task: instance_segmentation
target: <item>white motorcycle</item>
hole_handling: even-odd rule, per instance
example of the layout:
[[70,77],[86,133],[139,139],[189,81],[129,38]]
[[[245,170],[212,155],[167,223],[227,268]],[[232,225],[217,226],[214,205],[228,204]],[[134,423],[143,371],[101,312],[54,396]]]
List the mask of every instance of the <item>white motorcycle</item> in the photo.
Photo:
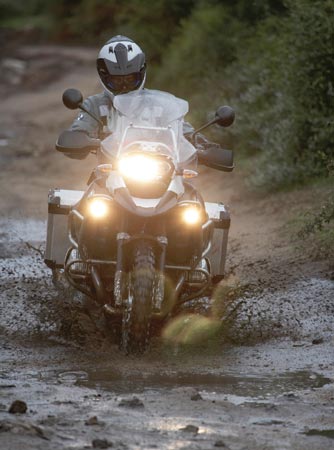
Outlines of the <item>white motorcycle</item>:
[[[92,174],[86,192],[54,189],[49,192],[47,237],[45,261],[50,268],[63,270],[70,284],[96,301],[107,315],[121,318],[121,345],[126,353],[141,353],[146,349],[150,338],[150,327],[153,320],[166,320],[177,312],[182,304],[202,296],[212,285],[223,279],[230,217],[223,203],[205,202],[190,180],[198,174],[192,166],[197,160],[197,151],[193,143],[198,132],[214,123],[227,127],[234,122],[234,111],[228,106],[220,107],[212,121],[192,133],[188,141],[183,134],[183,119],[188,110],[188,102],[161,91],[143,90],[114,97],[114,104],[119,118],[113,132],[103,140],[92,139],[82,132],[64,131],[57,142],[57,150],[73,158],[82,159],[91,152],[96,153],[100,162]],[[232,151],[214,148],[199,153],[199,162],[219,170],[230,171],[234,168]],[[83,108],[81,92],[69,88],[63,95],[64,104],[71,109]]]

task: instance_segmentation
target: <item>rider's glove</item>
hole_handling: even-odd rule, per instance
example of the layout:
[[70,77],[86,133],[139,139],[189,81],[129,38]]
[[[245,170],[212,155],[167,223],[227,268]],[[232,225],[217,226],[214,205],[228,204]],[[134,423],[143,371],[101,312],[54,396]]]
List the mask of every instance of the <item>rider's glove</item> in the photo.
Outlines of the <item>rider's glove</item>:
[[206,137],[201,134],[197,134],[194,138],[194,144],[197,150],[198,160],[201,164],[201,160],[205,158],[209,149],[211,153],[217,151],[218,153],[221,149],[221,147],[219,144],[209,141]]

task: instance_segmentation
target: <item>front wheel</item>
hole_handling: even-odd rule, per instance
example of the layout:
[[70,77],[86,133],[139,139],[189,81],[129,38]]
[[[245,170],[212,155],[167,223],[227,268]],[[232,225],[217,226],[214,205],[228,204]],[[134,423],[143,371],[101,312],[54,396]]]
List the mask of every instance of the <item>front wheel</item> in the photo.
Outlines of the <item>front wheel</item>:
[[127,354],[134,353],[143,353],[148,346],[150,335],[150,326],[154,287],[155,277],[155,255],[151,243],[146,241],[139,241],[134,243],[132,250],[132,269],[129,274],[128,281],[128,295],[125,301],[125,308],[122,321],[122,348]]

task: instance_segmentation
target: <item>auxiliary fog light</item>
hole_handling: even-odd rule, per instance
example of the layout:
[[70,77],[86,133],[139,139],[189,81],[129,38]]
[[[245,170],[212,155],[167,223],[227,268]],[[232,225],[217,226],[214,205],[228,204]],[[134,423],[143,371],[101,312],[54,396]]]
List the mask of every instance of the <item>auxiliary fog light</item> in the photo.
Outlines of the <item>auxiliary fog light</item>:
[[189,206],[188,208],[187,206],[183,212],[183,219],[187,224],[192,225],[198,224],[201,218],[201,213],[198,207],[193,206]]
[[108,214],[109,210],[109,206],[106,200],[101,199],[99,198],[95,198],[89,202],[89,212],[92,217],[99,219],[104,217]]

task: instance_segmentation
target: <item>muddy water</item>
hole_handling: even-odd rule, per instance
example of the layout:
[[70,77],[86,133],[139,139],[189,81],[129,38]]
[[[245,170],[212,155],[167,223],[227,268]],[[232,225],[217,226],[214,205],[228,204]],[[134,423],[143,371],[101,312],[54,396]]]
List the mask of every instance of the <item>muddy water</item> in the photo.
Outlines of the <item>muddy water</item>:
[[210,392],[214,394],[234,395],[240,397],[264,398],[265,396],[276,395],[286,392],[298,389],[319,388],[331,382],[331,379],[321,375],[306,371],[298,371],[290,373],[275,374],[275,376],[265,376],[246,374],[240,375],[232,373],[224,372],[220,374],[207,374],[183,373],[182,369],[173,375],[163,374],[148,374],[144,376],[130,374],[127,378],[121,373],[111,369],[105,369],[103,370],[92,370],[87,372],[77,371],[68,371],[57,374],[57,378],[62,381],[66,380],[72,383],[92,388],[97,388],[118,393],[124,393],[129,391],[129,385],[133,392],[142,392],[148,389],[160,390],[162,391],[179,387],[193,387],[200,391]]
[[[80,306],[80,297],[65,284],[63,289],[52,284],[50,271],[43,262],[43,252],[45,248],[46,221],[16,218],[7,220],[0,219],[0,282],[3,292],[0,298],[2,313],[0,323],[7,333],[19,331],[23,334],[42,331],[57,332],[57,326],[61,328],[57,315],[63,312],[63,307]],[[252,290],[239,296],[224,312],[223,320],[227,319],[225,336],[234,342],[247,343],[278,337],[287,336],[294,339],[330,339],[334,329],[334,281],[313,276],[292,281],[285,281],[275,288],[255,284]],[[199,303],[192,302],[191,309],[206,314],[210,314],[210,298],[203,298]],[[218,303],[224,301],[218,288],[213,296]],[[73,309],[73,315],[77,314],[79,310]],[[54,321],[50,316],[52,311]]]
[[[34,450],[82,449],[112,443],[114,448],[144,449],[148,448],[202,450],[219,446],[237,450],[259,449],[286,450],[331,449],[334,424],[334,372],[333,335],[334,323],[333,282],[317,275],[283,283],[275,289],[264,286],[239,294],[220,318],[224,331],[212,348],[194,343],[185,349],[166,345],[158,340],[153,340],[152,347],[142,358],[126,358],[109,339],[95,315],[89,313],[82,299],[65,284],[53,285],[50,270],[44,266],[42,255],[45,237],[46,221],[18,218],[1,221],[0,253],[0,328],[2,335],[2,350],[0,356],[0,448]],[[8,414],[10,403],[18,398],[28,404],[28,412],[20,417]],[[211,316],[210,298],[204,298],[197,310]],[[95,425],[86,425],[90,418]]]

